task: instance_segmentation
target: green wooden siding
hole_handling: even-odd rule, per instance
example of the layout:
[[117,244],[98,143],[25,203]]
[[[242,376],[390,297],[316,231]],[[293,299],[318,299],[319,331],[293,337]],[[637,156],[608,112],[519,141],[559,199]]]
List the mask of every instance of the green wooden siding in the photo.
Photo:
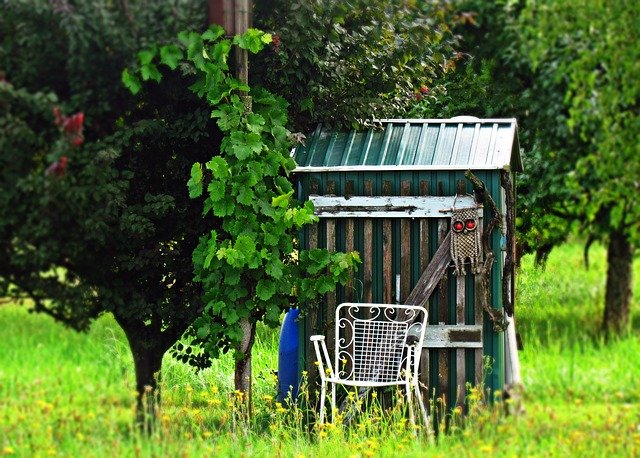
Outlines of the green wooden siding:
[[[418,170],[372,171],[332,171],[299,173],[299,198],[303,201],[307,200],[311,189],[317,188],[317,194],[328,194],[328,184],[332,182],[336,185],[332,193],[339,196],[346,195],[348,187],[353,187],[353,195],[365,195],[365,182],[372,181],[372,196],[384,195],[384,181],[391,184],[390,195],[401,195],[401,183],[410,182],[410,195],[420,195],[421,183],[428,183],[428,195],[456,195],[458,181],[465,181],[468,194],[472,192],[471,184],[465,179],[463,170],[442,170],[436,171]],[[493,391],[504,389],[504,360],[503,335],[494,332],[489,320],[485,314],[483,350],[484,354],[492,358],[491,369],[485,379],[485,385]],[[373,219],[373,241],[372,266],[373,279],[372,302],[384,302],[383,291],[383,279],[382,220]],[[457,370],[455,349],[430,350],[429,381],[436,386],[438,379],[438,358],[444,353],[449,354],[447,397],[448,401],[455,400]],[[491,276],[491,303],[494,308],[502,309],[501,286],[501,275],[503,262],[500,231],[497,227],[492,234],[491,245],[496,257]],[[320,305],[316,329],[310,329],[310,318],[301,322],[299,362],[299,367],[309,369],[311,363],[306,360],[309,348],[309,336],[318,333],[326,335],[329,331],[324,320],[327,303]],[[422,272],[420,267],[419,220],[410,220],[411,241],[410,272],[410,291],[416,284]],[[474,170],[475,174],[484,182],[489,192],[500,208],[504,207],[499,170]],[[392,278],[401,271],[400,220],[392,220]],[[390,148],[404,154],[401,145],[403,140],[401,136],[386,138],[377,133],[373,136],[357,133],[346,139],[344,144],[371,141],[398,143],[397,147]],[[450,267],[448,275],[447,302],[448,324],[456,324],[456,280]],[[473,275],[466,275],[465,293],[466,297],[465,323],[474,324],[475,287]],[[437,324],[442,305],[437,290],[432,296],[428,307],[430,324]],[[345,230],[346,220],[336,217],[336,251],[346,251]],[[438,220],[429,220],[429,260],[438,248]],[[465,350],[466,380],[474,385],[475,349]],[[364,256],[364,220],[356,220],[355,225],[355,249]],[[356,274],[354,302],[363,302],[363,265]],[[323,219],[318,226],[319,247],[325,247],[327,221]],[[345,301],[345,288],[339,288],[336,294],[336,305]],[[309,233],[308,227],[301,235],[301,246],[308,247]],[[485,209],[485,222],[491,217],[489,209]],[[471,138],[460,137],[459,141],[469,143]],[[414,136],[409,136],[406,142],[416,141]],[[463,154],[456,162],[466,160]],[[332,158],[328,162],[337,162],[338,158]],[[396,154],[390,161],[399,160]],[[444,154],[435,149],[435,154]],[[454,137],[447,142],[455,142]]]

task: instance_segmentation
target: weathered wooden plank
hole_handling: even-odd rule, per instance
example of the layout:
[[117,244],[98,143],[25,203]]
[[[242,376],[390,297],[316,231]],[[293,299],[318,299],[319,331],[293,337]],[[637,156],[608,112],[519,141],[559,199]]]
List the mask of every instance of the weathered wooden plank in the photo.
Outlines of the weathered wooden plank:
[[[385,218],[382,223],[383,251],[383,264],[382,268],[383,272],[383,303],[391,304],[393,300],[393,280],[392,275],[393,269],[393,265],[392,224],[391,219]],[[383,183],[383,195],[390,195],[392,191],[392,185],[390,181],[385,180]]]
[[405,301],[405,304],[416,305],[427,307],[430,296],[444,275],[451,261],[451,255],[449,246],[451,234],[447,234],[414,288]]
[[[429,223],[428,219],[424,218],[420,220],[420,226],[419,230],[420,236],[420,266],[421,272],[424,272],[427,267],[429,263]],[[428,196],[428,181],[420,181],[420,196]]]
[[[449,324],[448,282],[447,275],[442,275],[438,287],[438,320],[439,324]],[[440,392],[442,396],[446,398],[449,391],[449,354],[448,349],[441,349],[438,353],[438,377]],[[438,242],[441,246],[448,233],[448,220],[442,218],[438,220]],[[437,187],[438,195],[442,196],[444,193],[444,186],[443,182],[438,182]],[[446,247],[449,248],[449,243]]]
[[[345,249],[347,252],[351,252],[355,250],[355,219],[350,218],[345,221]],[[353,302],[354,294],[354,284],[352,276],[345,286],[344,293],[345,302]],[[353,180],[347,180],[345,187],[345,196],[348,197],[352,196],[354,192],[354,184]]]
[[[371,218],[366,218],[363,223],[363,258],[364,262],[363,269],[363,299],[365,303],[373,303],[373,222]],[[371,180],[364,181],[364,194],[370,197],[373,193],[373,184]]]
[[456,324],[465,324],[465,306],[466,284],[466,276],[460,275],[456,277]]
[[[327,331],[327,345],[331,355],[333,351],[335,338],[335,334],[333,331],[335,325],[336,296],[335,292],[329,292],[326,296],[326,319],[325,323]],[[330,252],[336,252],[336,220],[332,218],[326,219],[326,249]],[[327,181],[327,192],[334,195],[336,191],[336,183],[333,181]]]
[[[307,348],[306,355],[309,383],[313,386],[318,378],[317,367],[313,363],[316,359],[315,351],[313,346],[308,340],[306,343]],[[307,332],[307,336],[309,336],[321,333],[318,327],[318,318],[319,310],[313,309],[308,312],[308,318],[305,320],[308,326]],[[318,242],[319,224],[314,224],[309,227],[308,249],[315,249],[319,247]],[[319,185],[316,180],[311,180],[310,185],[310,192],[317,194]]]
[[392,223],[390,219],[385,219],[383,222],[383,264],[382,268],[383,272],[383,303],[391,304],[393,299],[392,259]]
[[[456,406],[463,406],[466,392],[466,371],[465,350],[459,347],[456,351]],[[456,324],[459,326],[465,324],[465,310],[466,276],[460,275],[456,277]]]
[[423,347],[427,348],[482,348],[483,343],[482,340],[483,335],[482,326],[474,325],[427,325]]
[[[475,295],[474,308],[474,321],[476,326],[483,327],[483,318],[484,310],[483,312],[482,302],[484,295],[484,286],[481,273],[474,276],[474,291]],[[474,379],[477,386],[483,383],[483,348],[481,347],[475,350],[475,356]],[[478,225],[478,230],[482,239],[483,221],[481,218]]]
[[[450,217],[455,196],[363,196],[343,197],[323,195],[310,195],[309,199],[314,203],[316,215],[322,218],[349,218],[354,217],[367,218],[437,218]],[[456,208],[475,208],[476,204],[471,196],[458,196],[456,203]]]
[[[424,273],[429,265],[429,220],[426,218],[421,218],[419,224],[419,234],[420,246],[419,250],[420,268],[420,272]],[[419,383],[424,387],[423,395],[426,400],[430,399],[429,368],[429,349],[424,349],[421,354],[420,363]],[[427,196],[429,193],[427,180],[422,180],[419,185],[420,189],[419,190],[420,196]]]
[[[400,303],[406,299],[410,293],[411,281],[411,224],[410,220],[403,218],[400,222],[401,251],[400,255],[401,259],[400,266]],[[411,195],[411,182],[407,180],[401,182],[401,195],[406,196]]]

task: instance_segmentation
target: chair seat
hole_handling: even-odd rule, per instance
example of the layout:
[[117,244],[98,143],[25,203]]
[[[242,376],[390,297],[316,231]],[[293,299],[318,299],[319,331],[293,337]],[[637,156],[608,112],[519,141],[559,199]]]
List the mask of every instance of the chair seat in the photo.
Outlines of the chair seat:
[[327,377],[327,382],[336,383],[343,385],[363,387],[378,387],[393,386],[404,385],[407,381],[389,382],[379,382],[359,381],[355,381],[346,379]]

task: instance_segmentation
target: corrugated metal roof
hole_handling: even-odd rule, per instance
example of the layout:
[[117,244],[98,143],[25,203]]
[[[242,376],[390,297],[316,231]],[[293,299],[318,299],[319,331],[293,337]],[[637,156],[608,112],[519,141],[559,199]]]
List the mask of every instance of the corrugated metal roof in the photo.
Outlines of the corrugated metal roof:
[[393,119],[380,121],[381,127],[349,132],[331,130],[320,125],[304,144],[294,150],[294,158],[298,165],[296,172],[315,172],[320,171],[400,169],[415,170],[498,169],[522,171],[516,119],[480,119],[472,117],[458,117],[450,119]]

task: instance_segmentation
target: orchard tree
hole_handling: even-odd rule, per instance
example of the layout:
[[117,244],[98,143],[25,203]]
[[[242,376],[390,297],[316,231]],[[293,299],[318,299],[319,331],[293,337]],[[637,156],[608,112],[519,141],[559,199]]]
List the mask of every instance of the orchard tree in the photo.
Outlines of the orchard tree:
[[585,2],[531,2],[523,12],[521,22],[526,40],[526,49],[535,69],[551,69],[549,76],[556,81],[566,81],[566,90],[563,97],[568,113],[566,122],[570,135],[579,138],[586,148],[573,151],[574,155],[568,159],[573,166],[566,182],[566,190],[574,197],[568,201],[569,210],[590,238],[607,242],[607,260],[608,264],[603,325],[605,331],[615,333],[627,331],[629,323],[634,247],[639,241],[640,205],[635,195],[639,188],[640,164],[640,119],[638,105],[640,90],[637,81],[640,47],[637,42],[637,24],[640,19],[640,10],[627,2],[603,2],[594,0]]
[[287,0],[268,0],[256,3],[254,23],[259,27],[273,32],[273,40],[268,51],[254,57],[250,78],[288,99],[292,127],[303,132],[311,131],[319,121],[339,126],[358,126],[369,120],[404,116],[421,95],[420,88],[436,86],[443,75],[454,67],[456,38],[451,29],[455,19],[450,2],[409,2],[402,0],[358,0],[347,2],[336,0],[315,0],[302,2]]
[[522,32],[521,16],[524,4],[507,0],[488,2],[480,0],[460,0],[455,3],[457,10],[454,31],[461,37],[455,72],[447,73],[441,85],[414,107],[412,116],[431,117],[448,117],[462,115],[473,115],[483,118],[516,117],[519,125],[519,138],[523,151],[524,170],[518,177],[518,219],[518,256],[535,251],[537,263],[543,264],[553,247],[565,242],[580,217],[576,212],[577,198],[566,185],[566,177],[574,168],[576,160],[588,150],[586,142],[577,135],[571,133],[568,124],[569,110],[565,102],[569,82],[568,77],[559,73],[552,63],[561,59],[570,60],[576,56],[577,50],[559,44],[547,50],[549,63],[533,67]]
[[[221,135],[206,106],[186,88],[194,78],[171,73],[159,84],[147,86],[134,98],[121,84],[121,70],[136,57],[141,45],[203,22],[205,9],[200,4],[198,15],[174,16],[172,3],[147,4],[120,2],[48,2],[35,0],[3,3],[0,7],[1,52],[8,82],[0,83],[0,136],[3,191],[0,198],[0,293],[33,300],[31,310],[46,314],[75,329],[86,330],[94,319],[110,311],[126,334],[134,360],[139,407],[148,393],[150,414],[164,353],[175,343],[203,310],[203,288],[193,280],[192,254],[202,233],[216,227],[213,218],[203,218],[201,203],[190,198],[184,184],[194,162],[205,161],[220,147]],[[59,93],[59,102],[37,89]],[[42,55],[40,45],[51,53]]]

